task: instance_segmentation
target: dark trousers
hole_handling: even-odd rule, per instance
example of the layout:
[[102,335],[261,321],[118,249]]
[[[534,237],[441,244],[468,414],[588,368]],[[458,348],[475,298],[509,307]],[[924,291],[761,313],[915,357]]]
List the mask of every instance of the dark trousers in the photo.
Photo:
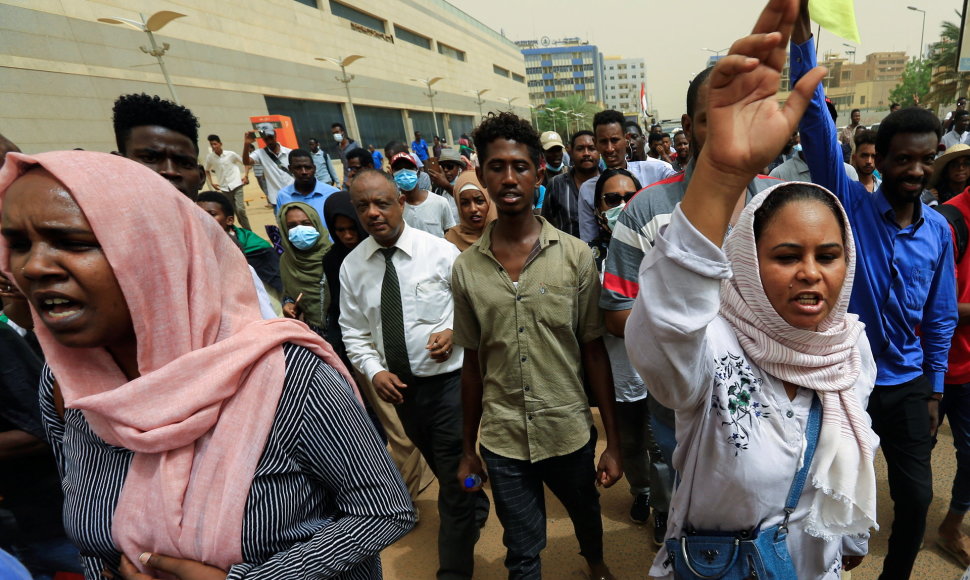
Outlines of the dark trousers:
[[961,384],[946,384],[944,397],[941,403],[940,412],[942,418],[944,414],[951,427],[956,454],[957,468],[952,487],[950,504],[949,509],[956,513],[964,514],[970,510],[970,382]]
[[572,521],[582,556],[592,563],[603,561],[603,533],[598,490],[595,485],[596,474],[594,460],[596,433],[594,428],[588,444],[573,453],[536,462],[508,458],[495,454],[482,446],[481,451],[491,483],[496,512],[504,528],[503,542],[507,549],[505,564],[511,580],[541,580],[540,552],[546,545],[546,513],[543,484],[547,485],[565,507]]
[[887,463],[890,494],[894,504],[894,518],[881,580],[902,579],[909,578],[925,533],[927,512],[933,496],[932,484],[931,453],[935,442],[930,432],[928,401],[932,392],[932,385],[928,379],[922,376],[905,383],[887,386],[876,385],[869,399],[868,411],[872,419],[872,428],[881,439],[881,447]]
[[408,387],[403,390],[404,401],[395,407],[406,434],[420,451],[439,481],[438,509],[440,521],[438,539],[439,567],[437,574],[438,580],[471,579],[474,567],[474,548],[480,534],[481,517],[476,515],[476,510],[488,496],[464,492],[457,479],[458,466],[462,453],[462,412],[459,371],[432,377],[411,377],[406,380]]

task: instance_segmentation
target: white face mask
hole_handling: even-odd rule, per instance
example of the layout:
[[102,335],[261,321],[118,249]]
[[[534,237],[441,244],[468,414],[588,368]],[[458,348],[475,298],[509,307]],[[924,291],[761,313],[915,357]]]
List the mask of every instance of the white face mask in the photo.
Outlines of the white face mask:
[[336,133],[332,135],[334,139],[337,143],[341,143],[343,141],[344,137],[342,133]]

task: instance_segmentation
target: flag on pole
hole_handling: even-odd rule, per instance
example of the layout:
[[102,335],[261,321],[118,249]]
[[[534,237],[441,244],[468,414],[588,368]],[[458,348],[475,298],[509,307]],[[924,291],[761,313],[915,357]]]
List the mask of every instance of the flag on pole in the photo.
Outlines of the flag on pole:
[[813,21],[834,34],[857,44],[861,44],[855,13],[854,0],[810,0],[809,9]]
[[640,103],[643,115],[648,117],[648,105],[645,90],[645,83],[641,83],[640,94]]

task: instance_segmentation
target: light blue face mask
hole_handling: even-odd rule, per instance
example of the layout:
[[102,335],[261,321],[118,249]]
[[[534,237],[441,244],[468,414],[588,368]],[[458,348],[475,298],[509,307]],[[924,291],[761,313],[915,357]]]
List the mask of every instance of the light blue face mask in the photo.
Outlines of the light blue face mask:
[[409,192],[416,188],[418,180],[417,170],[408,169],[402,169],[397,171],[393,174],[394,180],[401,191]]
[[547,164],[547,169],[552,172],[556,173],[562,171],[563,167],[564,167],[564,163],[560,163],[558,166],[554,166],[549,164]]
[[608,222],[608,226],[612,232],[615,228],[615,225],[626,204],[624,203],[619,206],[610,209],[604,212],[604,216]]
[[800,143],[793,145],[793,151],[797,152],[801,152],[803,149],[801,144]]
[[289,240],[298,250],[306,250],[312,248],[320,237],[319,231],[312,226],[298,225],[289,230],[288,235]]

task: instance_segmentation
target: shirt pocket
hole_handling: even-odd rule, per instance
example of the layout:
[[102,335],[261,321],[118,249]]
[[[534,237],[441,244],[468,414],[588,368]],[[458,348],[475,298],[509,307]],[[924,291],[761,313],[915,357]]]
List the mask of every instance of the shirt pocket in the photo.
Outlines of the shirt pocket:
[[452,298],[449,284],[441,280],[426,280],[417,283],[415,287],[415,310],[417,321],[421,323],[437,324],[442,321],[449,310],[448,305]]
[[913,310],[922,311],[928,296],[929,284],[929,270],[922,268],[913,268],[910,272],[906,281],[905,292],[905,297],[906,307]]
[[578,288],[574,286],[564,286],[549,284],[540,284],[538,294],[535,299],[537,306],[537,322],[549,328],[566,328],[571,329],[575,326],[578,295]]

